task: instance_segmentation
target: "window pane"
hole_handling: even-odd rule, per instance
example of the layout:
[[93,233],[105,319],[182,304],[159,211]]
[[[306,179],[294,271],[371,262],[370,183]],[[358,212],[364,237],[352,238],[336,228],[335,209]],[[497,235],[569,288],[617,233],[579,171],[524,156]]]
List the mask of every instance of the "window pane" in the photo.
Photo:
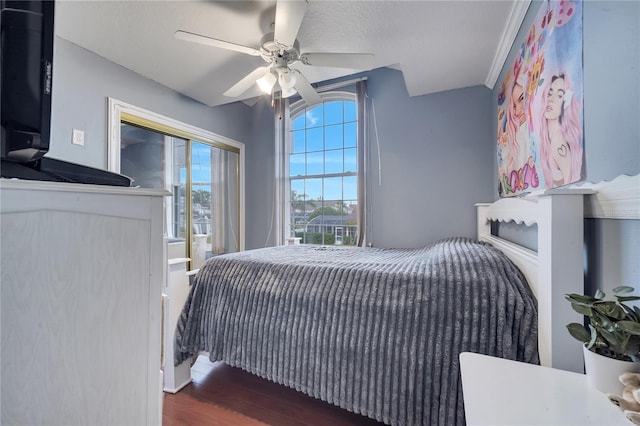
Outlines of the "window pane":
[[300,130],[305,128],[305,114],[302,114],[293,119],[292,128],[294,130]]
[[306,199],[309,200],[317,201],[322,199],[322,178],[316,178],[312,179],[305,179],[305,189]]
[[345,176],[343,182],[343,187],[344,199],[357,199],[357,176]]
[[290,176],[300,176],[305,175],[305,153],[301,154],[294,154],[290,155],[289,160]]
[[344,125],[344,147],[357,147],[357,132],[356,123],[349,123]]
[[344,201],[345,209],[350,218],[347,219],[347,222],[352,221],[354,224],[357,217],[357,210],[358,204],[357,200],[353,199],[355,200],[346,200]]
[[193,142],[192,145],[191,164],[192,168],[192,187],[194,191],[202,186],[210,187],[211,179],[211,146],[201,143]]
[[305,151],[305,133],[304,129],[302,130],[295,131],[291,133],[292,141],[292,153],[300,153]]
[[357,150],[354,148],[344,149],[344,172],[357,172]]
[[309,128],[321,126],[323,125],[323,105],[319,104],[311,109],[307,109],[306,115],[306,127]]
[[321,151],[323,148],[323,127],[318,127],[320,128],[307,129],[306,133],[307,141],[306,151],[308,152],[317,151]]
[[191,256],[192,260],[192,265],[194,269],[200,268],[206,259],[207,251],[211,252],[211,247],[208,243],[212,237],[212,222],[211,224],[212,210],[212,147],[204,143],[200,143],[193,141],[191,145],[191,169],[192,173],[191,192],[191,210],[192,214],[191,221],[193,236]]
[[344,170],[343,165],[343,149],[335,150],[325,151],[325,174],[343,173]]
[[290,220],[294,233],[300,224],[306,223],[306,218],[307,216],[305,212],[306,206],[306,196],[304,192],[304,180],[300,179],[291,180],[290,207],[290,212],[291,216]]
[[332,102],[326,102],[324,105],[324,111],[325,125],[329,125],[333,124],[342,123],[343,119],[342,107],[343,103],[342,101],[336,101]]
[[305,181],[302,179],[291,179],[291,201],[293,202],[303,200],[305,196]]
[[347,101],[345,102],[344,103],[344,121],[346,122],[357,121],[357,102]]
[[301,199],[291,203],[291,216],[290,220],[292,233],[291,235],[295,235],[299,233],[304,232],[308,219],[309,215],[307,204],[304,200]]
[[307,197],[306,199],[305,197],[304,214],[304,223],[306,224],[310,219],[311,214],[318,208],[322,206],[322,200],[317,199],[311,199]]
[[307,153],[306,156],[307,175],[315,175],[324,173],[324,158],[323,152],[316,152],[312,153]]
[[330,201],[338,201],[342,200],[342,183],[343,177],[332,177],[330,178],[324,178],[324,198],[325,202]]
[[325,149],[327,150],[341,148],[343,147],[343,125],[339,124],[325,127]]
[[345,204],[347,213],[344,228],[344,235],[342,245],[356,245],[358,240],[358,229],[357,225],[358,221],[358,211],[357,200],[345,200],[344,203]]

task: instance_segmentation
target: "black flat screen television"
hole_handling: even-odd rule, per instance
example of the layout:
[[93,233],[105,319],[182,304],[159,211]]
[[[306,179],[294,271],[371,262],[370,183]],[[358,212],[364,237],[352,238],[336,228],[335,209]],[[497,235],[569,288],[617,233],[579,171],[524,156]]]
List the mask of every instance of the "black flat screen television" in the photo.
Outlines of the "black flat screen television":
[[0,56],[2,63],[1,71],[2,145],[2,157],[19,162],[26,162],[35,160],[47,153],[49,148],[53,62],[53,36],[54,15],[54,1],[2,1],[1,22],[2,43]]
[[0,0],[0,107],[1,139],[0,154],[1,160],[0,175],[5,178],[11,178],[124,186],[131,186],[131,179],[115,173],[45,157],[49,150],[50,143],[51,116],[53,85],[54,24],[55,1],[18,1]]

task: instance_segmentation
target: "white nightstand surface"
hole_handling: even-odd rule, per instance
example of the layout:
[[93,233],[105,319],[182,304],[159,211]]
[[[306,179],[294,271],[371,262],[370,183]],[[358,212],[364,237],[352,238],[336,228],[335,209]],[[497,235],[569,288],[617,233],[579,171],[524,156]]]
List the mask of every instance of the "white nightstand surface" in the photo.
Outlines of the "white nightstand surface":
[[576,373],[467,352],[460,354],[466,420],[468,426],[479,425],[611,425],[632,425],[621,410],[610,402],[604,394],[588,386],[585,375]]

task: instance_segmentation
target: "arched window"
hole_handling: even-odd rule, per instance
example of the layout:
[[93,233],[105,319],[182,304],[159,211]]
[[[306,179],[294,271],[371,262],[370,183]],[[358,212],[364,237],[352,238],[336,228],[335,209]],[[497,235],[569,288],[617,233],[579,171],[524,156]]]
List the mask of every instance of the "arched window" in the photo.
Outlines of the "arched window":
[[359,167],[361,156],[359,142],[360,128],[357,95],[351,92],[322,92],[323,103],[307,107],[302,100],[291,105],[289,126],[286,139],[285,160],[286,189],[284,214],[286,227],[285,238],[300,238],[300,243],[331,245],[359,245],[361,217],[361,199],[359,187]]

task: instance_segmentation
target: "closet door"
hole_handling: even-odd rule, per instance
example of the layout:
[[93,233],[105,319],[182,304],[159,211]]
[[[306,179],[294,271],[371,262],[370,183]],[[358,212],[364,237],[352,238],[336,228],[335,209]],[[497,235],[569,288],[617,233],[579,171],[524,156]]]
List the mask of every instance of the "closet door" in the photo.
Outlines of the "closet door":
[[214,141],[200,141],[185,133],[165,126],[155,130],[152,123],[146,123],[149,127],[123,121],[120,125],[120,172],[132,178],[134,186],[168,190],[172,196],[166,201],[165,218],[167,237],[172,241],[186,241],[183,257],[192,259],[186,267],[191,270],[198,269],[210,257],[226,253],[238,252],[241,248],[240,189],[240,150],[230,145]]

